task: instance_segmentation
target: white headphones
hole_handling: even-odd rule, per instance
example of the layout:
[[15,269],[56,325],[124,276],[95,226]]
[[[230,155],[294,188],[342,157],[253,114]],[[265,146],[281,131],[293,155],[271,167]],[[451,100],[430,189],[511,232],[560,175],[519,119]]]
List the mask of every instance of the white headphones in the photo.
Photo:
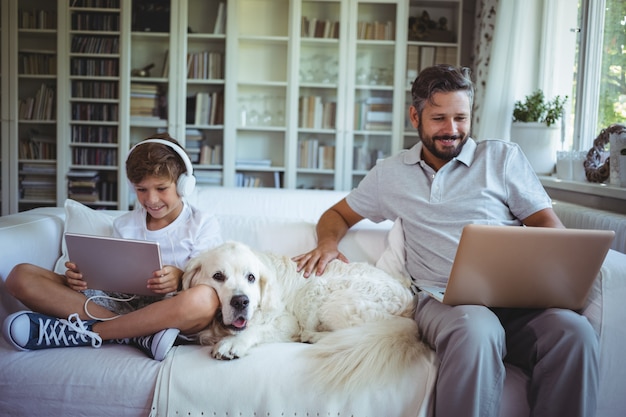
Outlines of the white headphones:
[[148,143],[158,143],[169,147],[175,151],[182,159],[186,168],[186,172],[181,173],[177,181],[176,187],[178,195],[182,197],[191,195],[195,187],[196,181],[195,177],[193,175],[193,169],[191,161],[185,151],[181,147],[176,145],[176,144],[166,140],[155,138],[144,140],[138,143],[131,148],[128,154],[129,156],[137,146]]

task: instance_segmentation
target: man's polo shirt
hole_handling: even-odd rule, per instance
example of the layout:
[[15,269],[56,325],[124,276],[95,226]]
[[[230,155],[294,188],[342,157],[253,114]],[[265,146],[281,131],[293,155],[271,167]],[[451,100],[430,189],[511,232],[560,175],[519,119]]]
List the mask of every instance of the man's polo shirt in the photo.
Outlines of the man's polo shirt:
[[347,197],[348,204],[358,214],[375,222],[400,218],[404,228],[407,269],[418,286],[446,283],[449,275],[463,227],[468,224],[521,225],[522,220],[540,210],[551,207],[551,201],[523,153],[517,144],[499,140],[488,140],[477,142],[470,138],[465,144],[460,154],[436,172],[421,159],[422,142],[409,149],[380,161],[376,165]]

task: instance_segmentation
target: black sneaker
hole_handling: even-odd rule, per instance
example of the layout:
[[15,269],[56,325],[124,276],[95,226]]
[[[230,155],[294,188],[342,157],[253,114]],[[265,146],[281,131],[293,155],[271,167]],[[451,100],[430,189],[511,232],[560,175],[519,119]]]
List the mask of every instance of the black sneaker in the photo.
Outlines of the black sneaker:
[[169,328],[158,332],[152,335],[139,337],[113,340],[116,343],[133,345],[143,351],[148,356],[158,361],[162,361],[174,344],[179,333],[179,329]]
[[70,315],[67,320],[49,316],[29,311],[22,311],[9,315],[3,322],[3,337],[19,350],[33,350],[60,347],[85,346],[100,347],[102,343],[101,337],[96,333],[92,331],[92,326],[97,320],[83,321],[79,318],[77,313]]

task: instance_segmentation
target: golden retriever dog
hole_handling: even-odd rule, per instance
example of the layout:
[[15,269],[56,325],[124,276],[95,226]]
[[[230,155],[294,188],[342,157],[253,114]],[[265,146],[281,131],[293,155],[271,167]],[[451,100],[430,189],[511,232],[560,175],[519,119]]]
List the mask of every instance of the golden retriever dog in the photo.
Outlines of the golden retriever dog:
[[215,289],[221,303],[221,310],[213,323],[199,334],[200,344],[212,346],[212,357],[219,359],[234,359],[246,355],[251,347],[262,343],[295,341],[314,344],[306,352],[312,358],[311,376],[325,388],[351,390],[370,385],[375,382],[383,384],[390,381],[422,356],[425,348],[420,341],[417,326],[413,318],[413,297],[407,280],[392,277],[380,269],[365,263],[345,263],[336,259],[329,263],[323,275],[305,278],[296,269],[296,263],[287,257],[253,250],[243,243],[227,242],[190,260],[183,275],[183,289],[198,285],[207,285]]

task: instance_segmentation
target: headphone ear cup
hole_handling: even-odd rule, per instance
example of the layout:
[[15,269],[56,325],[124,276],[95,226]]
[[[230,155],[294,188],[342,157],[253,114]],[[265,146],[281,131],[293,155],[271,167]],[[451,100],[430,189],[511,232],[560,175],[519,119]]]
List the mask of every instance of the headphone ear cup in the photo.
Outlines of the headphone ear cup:
[[177,191],[178,195],[182,197],[190,195],[193,191],[195,187],[196,182],[196,178],[188,173],[185,172],[179,176],[177,183]]

